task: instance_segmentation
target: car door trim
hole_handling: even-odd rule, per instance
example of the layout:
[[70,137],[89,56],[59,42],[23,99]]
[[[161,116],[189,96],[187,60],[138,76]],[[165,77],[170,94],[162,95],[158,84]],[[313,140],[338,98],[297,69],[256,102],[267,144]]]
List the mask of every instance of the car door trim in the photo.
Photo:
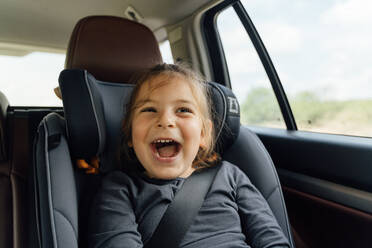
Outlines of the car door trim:
[[341,185],[328,181],[316,178],[302,174],[283,169],[278,168],[277,170],[282,184],[287,187],[291,188],[320,197],[321,198],[335,202],[352,208],[360,210],[367,213],[372,214],[372,193]]

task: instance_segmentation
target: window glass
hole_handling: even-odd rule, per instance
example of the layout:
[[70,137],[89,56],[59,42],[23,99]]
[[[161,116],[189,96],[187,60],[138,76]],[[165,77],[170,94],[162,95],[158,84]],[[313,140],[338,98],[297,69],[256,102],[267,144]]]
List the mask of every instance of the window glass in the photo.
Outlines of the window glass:
[[0,69],[2,67],[0,81],[0,91],[3,92],[8,99],[11,106],[62,106],[62,101],[55,96],[53,89],[58,86],[58,76],[64,67],[65,55],[41,52],[34,52],[23,56],[8,56],[0,55]]
[[170,64],[173,64],[174,62],[172,55],[170,44],[168,40],[165,40],[165,41],[159,44],[160,50],[163,60],[163,62]]
[[372,28],[372,2],[359,0],[304,1],[274,0],[263,1],[255,0],[241,0],[244,6],[255,24],[275,66],[288,97],[299,130],[363,136],[372,136],[372,72],[370,68],[372,64]]
[[[54,88],[58,86],[58,78],[60,73],[64,68],[65,58],[65,54],[61,54],[42,52],[33,52],[23,56],[10,56],[0,55],[0,68],[3,68],[1,77],[0,78],[0,91],[3,92],[8,99],[11,106],[62,106],[62,101],[55,96],[54,92]],[[173,63],[173,60],[169,43],[170,42],[166,41],[160,44],[161,53],[163,57],[163,61],[167,63]]]
[[253,45],[250,40],[248,35],[233,8],[229,8],[220,13],[217,20],[217,27],[222,43],[229,72],[230,79],[233,90],[238,99],[241,106],[241,120],[242,124],[256,125],[269,127],[286,128],[280,110],[278,103],[276,99],[269,80],[263,66]]

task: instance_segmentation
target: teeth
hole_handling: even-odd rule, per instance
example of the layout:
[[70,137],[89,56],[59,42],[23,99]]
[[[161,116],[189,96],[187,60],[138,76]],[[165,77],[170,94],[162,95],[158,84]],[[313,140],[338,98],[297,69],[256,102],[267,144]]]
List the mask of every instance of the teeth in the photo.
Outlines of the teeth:
[[154,143],[168,143],[173,142],[173,140],[165,139],[158,139],[160,140],[155,140]]

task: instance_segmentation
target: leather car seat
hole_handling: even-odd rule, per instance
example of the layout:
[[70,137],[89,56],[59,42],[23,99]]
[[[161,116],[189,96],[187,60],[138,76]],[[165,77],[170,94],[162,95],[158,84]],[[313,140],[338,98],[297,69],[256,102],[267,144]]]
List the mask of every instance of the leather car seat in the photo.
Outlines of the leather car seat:
[[15,115],[16,110],[12,110],[6,97],[1,91],[0,93],[0,247],[12,247],[17,248],[25,246],[27,241],[27,199],[27,176],[30,163],[31,150],[29,144],[29,117],[20,111],[21,115]]
[[13,229],[12,212],[12,191],[10,175],[11,168],[11,164],[8,158],[7,119],[7,111],[9,104],[8,100],[4,94],[0,92],[0,221],[0,247],[11,247],[13,243],[12,234]]
[[[145,68],[162,62],[157,42],[151,31],[143,25],[117,17],[95,16],[82,19],[75,28],[70,41],[66,62],[67,69],[62,72],[59,79],[65,114],[64,118],[54,113],[47,115],[40,124],[34,152],[35,162],[32,179],[34,183],[34,213],[33,218],[36,226],[33,243],[39,247],[86,247],[86,238],[83,232],[87,229],[89,205],[99,185],[101,176],[115,168],[118,162],[116,152],[120,137],[121,120],[124,113],[124,105],[128,99],[133,85],[126,84],[132,75]],[[212,83],[214,101],[221,102],[215,107],[221,121],[215,121],[218,130],[230,129],[230,132],[220,131],[219,147],[225,159],[240,166],[268,201],[281,227],[293,246],[287,214],[278,178],[269,155],[257,136],[247,128],[239,126],[239,106],[232,92],[224,87]],[[85,174],[82,170],[78,170],[74,164],[76,158],[90,158],[94,156],[100,157],[100,175]]]

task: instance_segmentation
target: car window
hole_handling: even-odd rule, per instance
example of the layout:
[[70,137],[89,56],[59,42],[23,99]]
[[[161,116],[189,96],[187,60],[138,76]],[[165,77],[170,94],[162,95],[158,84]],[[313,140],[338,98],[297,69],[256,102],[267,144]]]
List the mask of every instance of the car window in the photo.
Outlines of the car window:
[[0,91],[3,92],[8,99],[11,106],[62,106],[61,100],[56,97],[53,90],[58,84],[58,78],[59,74],[64,67],[65,54],[61,54],[42,52],[33,52],[22,56],[12,56],[0,55],[0,69],[2,67],[0,81]]
[[[55,96],[54,92],[54,88],[58,86],[58,77],[60,73],[64,68],[65,58],[65,54],[42,52],[33,52],[25,55],[17,56],[0,55],[0,68],[3,68],[1,77],[0,78],[0,91],[4,93],[8,99],[11,106],[36,106],[45,107],[62,106],[62,101]],[[173,60],[170,46],[167,40],[160,44],[160,49],[164,62],[169,63],[173,63]]]
[[170,44],[168,40],[166,40],[159,44],[160,50],[163,60],[163,62],[170,64],[174,63],[174,61],[172,55]]
[[290,103],[298,129],[309,131],[364,136],[372,136],[372,71],[370,67],[372,63],[372,33],[370,28],[372,24],[372,3],[355,0],[329,1],[275,1],[243,0],[242,2],[260,34],[274,64]]
[[231,83],[232,89],[239,101],[241,106],[241,120],[242,124],[254,125],[278,128],[286,128],[280,109],[269,80],[263,66],[253,45],[251,42],[247,33],[233,8],[229,7],[218,15],[217,22],[217,27],[223,47]]

